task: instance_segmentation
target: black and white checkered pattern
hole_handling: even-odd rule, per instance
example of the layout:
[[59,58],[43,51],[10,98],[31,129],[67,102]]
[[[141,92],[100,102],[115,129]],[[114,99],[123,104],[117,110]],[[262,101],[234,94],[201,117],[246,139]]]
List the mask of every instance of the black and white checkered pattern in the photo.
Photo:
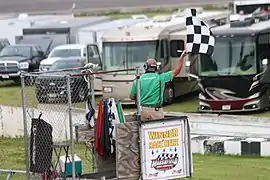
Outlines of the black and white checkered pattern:
[[197,17],[196,16],[196,9],[190,9],[190,14],[189,12],[186,16],[186,20],[187,38],[186,47],[187,51],[193,54],[206,54],[210,56],[212,56],[214,48],[215,40],[215,39],[208,25],[202,20]]
[[158,154],[157,160],[166,160],[170,159],[178,157],[177,156],[177,154],[173,154],[163,153],[159,155]]

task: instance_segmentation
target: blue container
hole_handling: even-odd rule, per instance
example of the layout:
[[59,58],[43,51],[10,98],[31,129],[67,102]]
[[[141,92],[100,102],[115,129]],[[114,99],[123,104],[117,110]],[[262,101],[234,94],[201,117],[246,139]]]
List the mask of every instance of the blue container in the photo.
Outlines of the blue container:
[[[66,162],[66,167],[65,164],[65,160],[66,156],[61,156],[60,159],[60,165],[62,169],[62,172],[66,171],[65,172],[67,176],[72,176],[72,157],[70,154],[69,157]],[[75,165],[75,169],[76,175],[81,175],[82,173],[82,162],[80,158],[76,155],[74,155]],[[70,158],[70,162],[69,160]],[[59,172],[59,169],[58,170]]]

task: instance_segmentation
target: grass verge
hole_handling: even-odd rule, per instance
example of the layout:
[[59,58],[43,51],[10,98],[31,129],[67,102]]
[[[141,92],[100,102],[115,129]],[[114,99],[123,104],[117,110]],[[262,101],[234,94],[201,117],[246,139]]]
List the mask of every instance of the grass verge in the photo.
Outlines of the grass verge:
[[[193,176],[190,180],[257,180],[269,180],[270,158],[252,157],[225,156],[213,155],[201,155],[193,154],[193,164],[194,172]],[[24,170],[25,168],[24,146],[24,142],[22,138],[11,139],[7,138],[0,138],[0,169]],[[76,144],[75,149],[76,154],[82,159],[83,163],[83,172],[91,172],[91,162],[85,156],[85,149],[84,145]],[[23,174],[15,174],[13,180],[19,180],[23,179]],[[5,179],[4,177],[7,173],[0,173],[0,179]]]
[[[16,84],[12,81],[8,81],[4,82],[0,82],[0,103],[1,105],[22,106],[22,100],[21,89],[20,85]],[[178,112],[197,112],[198,100],[197,96],[192,95],[194,96],[179,97],[172,105],[165,106],[164,109],[165,111]],[[38,103],[36,98],[35,95],[34,88],[32,87],[28,87],[27,86],[26,91],[27,106],[36,107]],[[250,115],[262,117],[270,117],[270,113],[269,111],[263,112],[244,114],[238,114],[241,115]],[[74,107],[79,108],[83,108],[85,107],[85,103],[81,103],[79,104],[73,104]],[[126,107],[124,105],[124,110],[127,111],[135,111],[135,108],[130,106]],[[95,101],[99,102],[100,97]]]
[[[156,15],[169,14],[176,12],[179,10],[182,10],[187,7],[177,6],[171,7],[156,7],[150,8],[142,7],[129,10],[125,8],[121,8],[103,11],[91,11],[93,12],[84,11],[75,13],[75,16],[79,17],[86,16],[110,16],[112,20],[113,19],[130,18],[132,15],[137,14],[144,14],[148,16],[148,17],[152,17]],[[224,5],[212,5],[208,4],[206,5],[202,5],[202,8],[207,11],[208,10],[222,10],[226,9]]]

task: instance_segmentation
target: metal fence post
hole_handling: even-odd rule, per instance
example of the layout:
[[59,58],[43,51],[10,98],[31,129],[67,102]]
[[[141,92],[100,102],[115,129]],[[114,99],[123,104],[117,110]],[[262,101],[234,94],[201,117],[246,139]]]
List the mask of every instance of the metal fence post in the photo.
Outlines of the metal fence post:
[[26,107],[26,97],[25,80],[25,75],[23,74],[21,74],[21,86],[22,102],[23,115],[24,137],[25,154],[26,171],[26,175],[25,176],[26,180],[30,180],[30,172],[29,157],[29,153],[28,136],[27,122]]
[[68,111],[70,131],[70,141],[71,145],[72,167],[72,179],[75,180],[76,176],[75,163],[74,155],[75,151],[73,135],[73,130],[72,113],[72,108],[71,93],[70,80],[71,76],[69,75],[67,75],[67,90],[68,106]]
[[[90,75],[89,78],[89,85],[91,98],[91,102],[92,106],[95,111],[96,113],[97,111],[96,106],[95,91],[94,82],[95,78],[94,75]],[[97,152],[96,154],[95,151],[94,145],[93,143],[92,153],[94,153],[94,155],[92,155],[92,164],[93,168],[92,166],[93,171],[95,171],[99,165],[97,161],[96,161],[98,158]],[[96,119],[94,114],[94,128],[96,125]],[[94,132],[95,133],[96,133],[95,129]]]
[[140,94],[140,78],[139,67],[136,67],[136,99],[137,103],[136,101],[137,107],[137,116],[136,116],[138,121],[140,122],[141,118],[141,109]]
[[96,110],[96,104],[95,97],[94,82],[94,77],[92,74],[90,77],[90,86],[91,100],[92,105],[95,110]]

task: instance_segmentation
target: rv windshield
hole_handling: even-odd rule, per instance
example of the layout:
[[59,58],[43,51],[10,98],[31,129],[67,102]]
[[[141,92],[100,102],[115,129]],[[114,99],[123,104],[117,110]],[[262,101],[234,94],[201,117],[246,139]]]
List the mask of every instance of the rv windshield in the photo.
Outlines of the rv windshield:
[[198,59],[198,71],[200,76],[228,76],[247,75],[251,75],[257,72],[256,60],[255,49],[255,40],[251,37],[247,37],[241,36],[243,37],[217,37],[214,52],[212,57],[204,55],[200,55]]
[[[103,54],[104,70],[112,70],[130,68],[141,67],[141,70],[143,70],[143,65],[149,57],[150,58],[155,58],[157,51],[158,41],[156,40],[152,40],[154,41],[148,41],[120,42],[104,42],[103,45]],[[122,74],[133,74],[136,72],[122,72]]]

